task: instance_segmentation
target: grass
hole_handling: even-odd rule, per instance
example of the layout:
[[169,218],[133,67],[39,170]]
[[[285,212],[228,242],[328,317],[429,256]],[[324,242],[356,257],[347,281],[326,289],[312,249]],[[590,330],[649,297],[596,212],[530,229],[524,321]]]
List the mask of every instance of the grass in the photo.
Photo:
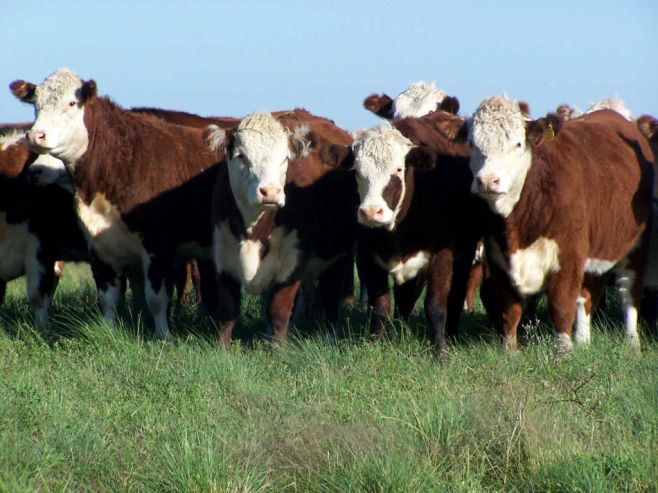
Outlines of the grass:
[[296,334],[284,349],[273,350],[253,333],[264,329],[258,301],[249,298],[240,332],[242,341],[223,351],[212,342],[210,325],[195,320],[192,311],[184,307],[175,318],[176,338],[166,343],[153,342],[139,320],[129,320],[115,329],[101,321],[87,270],[68,267],[55,300],[54,336],[46,341],[33,331],[21,284],[11,284],[0,325],[0,491],[426,492],[439,491],[658,491],[658,344],[646,339],[640,355],[622,345],[621,329],[608,322],[595,328],[591,348],[578,348],[569,358],[555,358],[550,333],[544,325],[530,331],[520,354],[505,353],[479,313],[465,320],[465,333],[445,362],[437,363],[428,344],[414,333],[424,331],[422,318],[413,319],[410,330],[392,327],[390,339],[380,345],[367,342],[366,314],[360,309],[347,313],[349,338],[336,338],[319,329]]

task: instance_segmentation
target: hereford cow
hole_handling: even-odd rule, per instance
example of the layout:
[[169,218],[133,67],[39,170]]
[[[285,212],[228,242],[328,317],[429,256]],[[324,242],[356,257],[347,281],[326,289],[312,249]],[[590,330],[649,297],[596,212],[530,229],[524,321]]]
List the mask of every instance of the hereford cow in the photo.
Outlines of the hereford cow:
[[463,120],[446,112],[438,111],[420,118],[408,118],[356,133],[351,148],[333,146],[323,153],[327,161],[354,167],[360,200],[358,212],[359,231],[357,259],[372,309],[372,329],[375,335],[383,336],[386,319],[391,315],[391,300],[389,288],[389,276],[393,279],[396,305],[399,315],[408,318],[422,290],[426,284],[425,312],[433,333],[433,341],[438,355],[442,356],[447,351],[446,328],[450,335],[456,334],[466,292],[466,283],[478,241],[482,236],[480,215],[487,212],[484,202],[470,193],[472,175],[468,165],[468,148],[464,143],[456,144],[449,139],[463,124]]
[[432,112],[440,110],[456,114],[459,109],[459,102],[455,97],[446,96],[445,92],[436,88],[434,83],[420,81],[412,84],[394,99],[385,94],[373,94],[367,97],[363,103],[364,107],[384,119],[393,121],[408,117],[420,117]]
[[173,276],[173,265],[180,260],[208,255],[211,241],[210,214],[210,199],[217,173],[216,160],[207,147],[201,129],[170,124],[154,117],[124,110],[106,97],[97,97],[94,80],[84,81],[68,69],[59,69],[38,86],[24,81],[14,81],[10,87],[17,99],[35,105],[36,120],[27,136],[28,145],[38,152],[51,154],[64,162],[73,178],[76,210],[95,257],[101,266],[95,273],[100,283],[101,301],[104,317],[114,319],[120,294],[122,273],[132,265],[143,268],[147,304],[154,318],[157,338],[166,338],[169,334],[168,311],[169,299],[168,286]]
[[322,273],[321,297],[329,323],[335,321],[344,278],[352,273],[355,230],[356,190],[352,173],[321,163],[317,150],[329,144],[349,145],[352,138],[329,121],[298,109],[290,112],[258,113],[244,118],[233,132],[215,128],[208,136],[212,147],[226,154],[227,167],[221,167],[213,198],[214,258],[218,276],[219,304],[219,339],[228,345],[240,308],[240,286],[257,295],[268,291],[267,318],[273,331],[273,343],[278,344],[285,340],[296,294],[303,278]]
[[590,340],[591,306],[605,285],[605,273],[616,272],[624,311],[627,340],[634,346],[638,347],[637,312],[641,299],[643,273],[648,247],[653,177],[651,148],[635,125],[611,110],[596,111],[561,124],[558,117],[552,119],[550,132],[545,120],[527,121],[515,102],[504,97],[492,97],[483,101],[474,114],[468,132],[471,149],[471,166],[474,176],[472,191],[485,199],[497,217],[489,226],[486,246],[492,269],[491,275],[496,286],[494,291],[507,347],[517,348],[516,329],[522,313],[521,302],[524,297],[547,290],[549,316],[557,333],[557,347],[563,350],[571,349],[572,326],[576,320],[575,341],[586,343]]
[[[86,245],[74,213],[72,195],[57,186],[39,187],[30,183],[23,171],[26,164],[38,157],[30,153],[24,141],[25,132],[29,129],[29,124],[0,126],[0,304],[4,298],[6,283],[22,275],[26,276],[28,301],[33,311],[37,328],[44,333],[49,327],[49,314],[53,295],[62,266],[58,260],[69,260],[74,261],[87,260]],[[51,156],[38,156],[44,161],[57,161]]]

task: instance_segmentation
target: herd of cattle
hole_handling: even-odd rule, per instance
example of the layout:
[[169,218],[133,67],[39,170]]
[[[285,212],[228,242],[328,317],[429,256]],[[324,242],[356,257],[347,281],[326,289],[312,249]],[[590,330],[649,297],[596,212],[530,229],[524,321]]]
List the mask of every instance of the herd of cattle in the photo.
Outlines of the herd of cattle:
[[38,86],[18,79],[9,86],[15,97],[35,107],[35,122],[0,127],[0,289],[17,276],[26,275],[28,296],[39,330],[48,331],[48,315],[61,261],[90,261],[104,318],[113,321],[125,290],[126,277],[153,317],[156,339],[169,337],[168,311],[174,284],[180,289],[193,264],[199,299],[217,323],[219,340],[228,344],[240,312],[242,287],[254,294],[267,294],[266,314],[275,344],[285,341],[294,308],[304,300],[331,323],[337,321],[339,305],[354,296],[354,262],[372,314],[372,333],[383,335],[387,318],[392,314],[391,278],[396,314],[408,318],[425,287],[425,312],[438,356],[447,352],[447,336],[456,335],[462,310],[471,306],[477,287],[488,315],[510,349],[515,349],[524,301],[545,292],[559,350],[569,350],[573,341],[588,343],[592,315],[610,279],[618,284],[628,343],[639,347],[638,318],[644,296],[643,314],[655,325],[658,276],[654,215],[654,168],[658,163],[658,120],[646,115],[634,120],[621,101],[611,97],[584,113],[565,105],[539,119],[530,119],[528,105],[502,97],[487,97],[469,118],[458,117],[459,101],[427,83],[415,83],[396,98],[375,94],[365,99],[364,106],[387,121],[374,128],[347,133],[331,121],[302,110],[252,114],[244,118],[202,117],[188,113],[147,108],[124,109],[97,93],[96,83],[60,68]]

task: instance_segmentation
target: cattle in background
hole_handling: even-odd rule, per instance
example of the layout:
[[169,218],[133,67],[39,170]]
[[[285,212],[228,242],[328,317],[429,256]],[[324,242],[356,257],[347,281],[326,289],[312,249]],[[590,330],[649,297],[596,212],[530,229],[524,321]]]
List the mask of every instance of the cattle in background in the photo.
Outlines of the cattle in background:
[[[24,171],[25,164],[36,159],[36,155],[30,154],[23,137],[31,124],[0,126],[0,304],[4,296],[7,282],[25,274],[28,300],[33,311],[37,328],[44,333],[49,327],[49,315],[53,296],[62,265],[58,260],[69,260],[74,261],[87,260],[86,244],[77,223],[71,194],[57,186],[39,187],[30,183]],[[38,156],[42,161],[57,160],[49,156]]]
[[653,177],[651,148],[635,125],[611,110],[596,111],[560,125],[557,117],[551,121],[553,127],[549,132],[546,120],[526,121],[516,102],[503,97],[492,97],[483,101],[474,114],[469,129],[474,192],[486,199],[496,218],[489,226],[486,245],[500,318],[498,322],[504,331],[507,348],[517,348],[516,329],[521,316],[523,298],[546,290],[549,316],[556,330],[558,349],[571,349],[572,326],[576,320],[575,340],[586,344],[590,339],[591,308],[605,285],[605,274],[616,272],[625,316],[626,337],[630,344],[639,348],[637,316],[642,290],[642,282],[648,247]]
[[439,110],[457,114],[459,107],[459,101],[455,97],[446,96],[445,92],[436,88],[434,83],[419,81],[412,84],[394,99],[385,94],[373,94],[367,97],[363,103],[364,107],[384,119],[393,121],[408,117],[420,117],[432,112]]
[[221,166],[213,198],[214,254],[219,289],[218,337],[225,344],[229,343],[234,325],[240,312],[241,286],[256,294],[268,292],[267,317],[273,331],[273,342],[277,344],[285,341],[297,291],[304,278],[321,275],[322,301],[328,322],[335,322],[345,276],[351,275],[355,235],[356,187],[352,173],[320,162],[317,151],[328,144],[350,145],[352,138],[330,121],[298,109],[287,112],[253,114],[243,119],[235,130],[224,131],[216,128],[207,135],[211,146],[226,156],[227,166]]
[[582,116],[583,112],[578,108],[574,106],[571,106],[565,103],[558,106],[555,113],[559,118],[565,121]]
[[482,236],[480,215],[488,213],[484,202],[470,193],[472,177],[468,164],[468,148],[465,143],[455,144],[450,138],[463,124],[463,120],[447,112],[437,111],[420,118],[408,118],[368,130],[355,132],[353,146],[332,147],[323,152],[326,161],[354,167],[360,200],[357,260],[372,311],[372,332],[379,337],[383,336],[386,321],[391,315],[391,297],[389,287],[389,276],[393,279],[396,308],[399,315],[408,319],[422,290],[426,285],[425,309],[437,355],[442,356],[447,351],[446,328],[449,335],[456,334],[466,292],[466,284],[478,241]]
[[201,129],[169,124],[151,116],[133,113],[123,109],[106,97],[96,97],[96,83],[92,80],[84,81],[68,69],[59,69],[38,86],[24,81],[14,81],[10,87],[16,98],[35,106],[36,120],[27,136],[28,145],[38,152],[51,154],[64,162],[73,178],[75,193],[74,200],[77,214],[100,267],[94,271],[100,287],[102,311],[107,319],[114,320],[121,291],[121,278],[124,271],[131,266],[142,267],[146,301],[155,322],[157,339],[169,336],[168,310],[173,267],[176,261],[209,255],[211,239],[210,216],[210,199],[217,172],[216,160],[208,149]]
[[614,96],[605,98],[597,102],[590,105],[586,113],[590,113],[604,109],[608,109],[617,112],[627,120],[630,121],[632,120],[632,116],[630,111],[622,100]]

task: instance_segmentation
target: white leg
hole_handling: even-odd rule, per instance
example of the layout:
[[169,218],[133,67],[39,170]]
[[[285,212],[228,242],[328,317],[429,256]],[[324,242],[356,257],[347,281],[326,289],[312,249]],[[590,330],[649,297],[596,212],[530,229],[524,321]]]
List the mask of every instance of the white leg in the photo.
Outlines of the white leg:
[[574,339],[577,344],[582,344],[587,345],[590,343],[591,335],[591,314],[586,313],[585,305],[586,299],[580,295],[576,302],[577,306],[576,311],[576,317],[574,331]]
[[631,288],[635,279],[634,271],[625,270],[620,273],[617,282],[623,310],[624,314],[625,329],[627,342],[633,347],[639,349],[640,343],[637,324],[638,320],[638,311],[631,295]]
[[559,353],[565,354],[571,352],[573,345],[571,338],[568,334],[562,333],[558,333],[556,336],[556,348]]
[[159,291],[155,291],[148,276],[148,272],[151,264],[151,258],[145,250],[142,255],[144,278],[144,283],[146,302],[149,309],[153,317],[155,325],[155,338],[159,340],[169,339],[170,335],[168,324],[168,311],[169,297],[166,290],[166,283],[163,278]]
[[[46,273],[44,268],[37,259],[37,253],[39,246],[36,241],[28,247],[29,251],[26,256],[26,262],[25,266],[26,272],[26,285],[28,301],[35,319],[35,324],[37,328],[41,333],[47,333],[50,329],[49,319],[51,304],[51,293],[42,292],[42,287],[49,284],[44,277],[49,276],[54,276],[54,271]],[[51,278],[50,283],[55,282]]]

